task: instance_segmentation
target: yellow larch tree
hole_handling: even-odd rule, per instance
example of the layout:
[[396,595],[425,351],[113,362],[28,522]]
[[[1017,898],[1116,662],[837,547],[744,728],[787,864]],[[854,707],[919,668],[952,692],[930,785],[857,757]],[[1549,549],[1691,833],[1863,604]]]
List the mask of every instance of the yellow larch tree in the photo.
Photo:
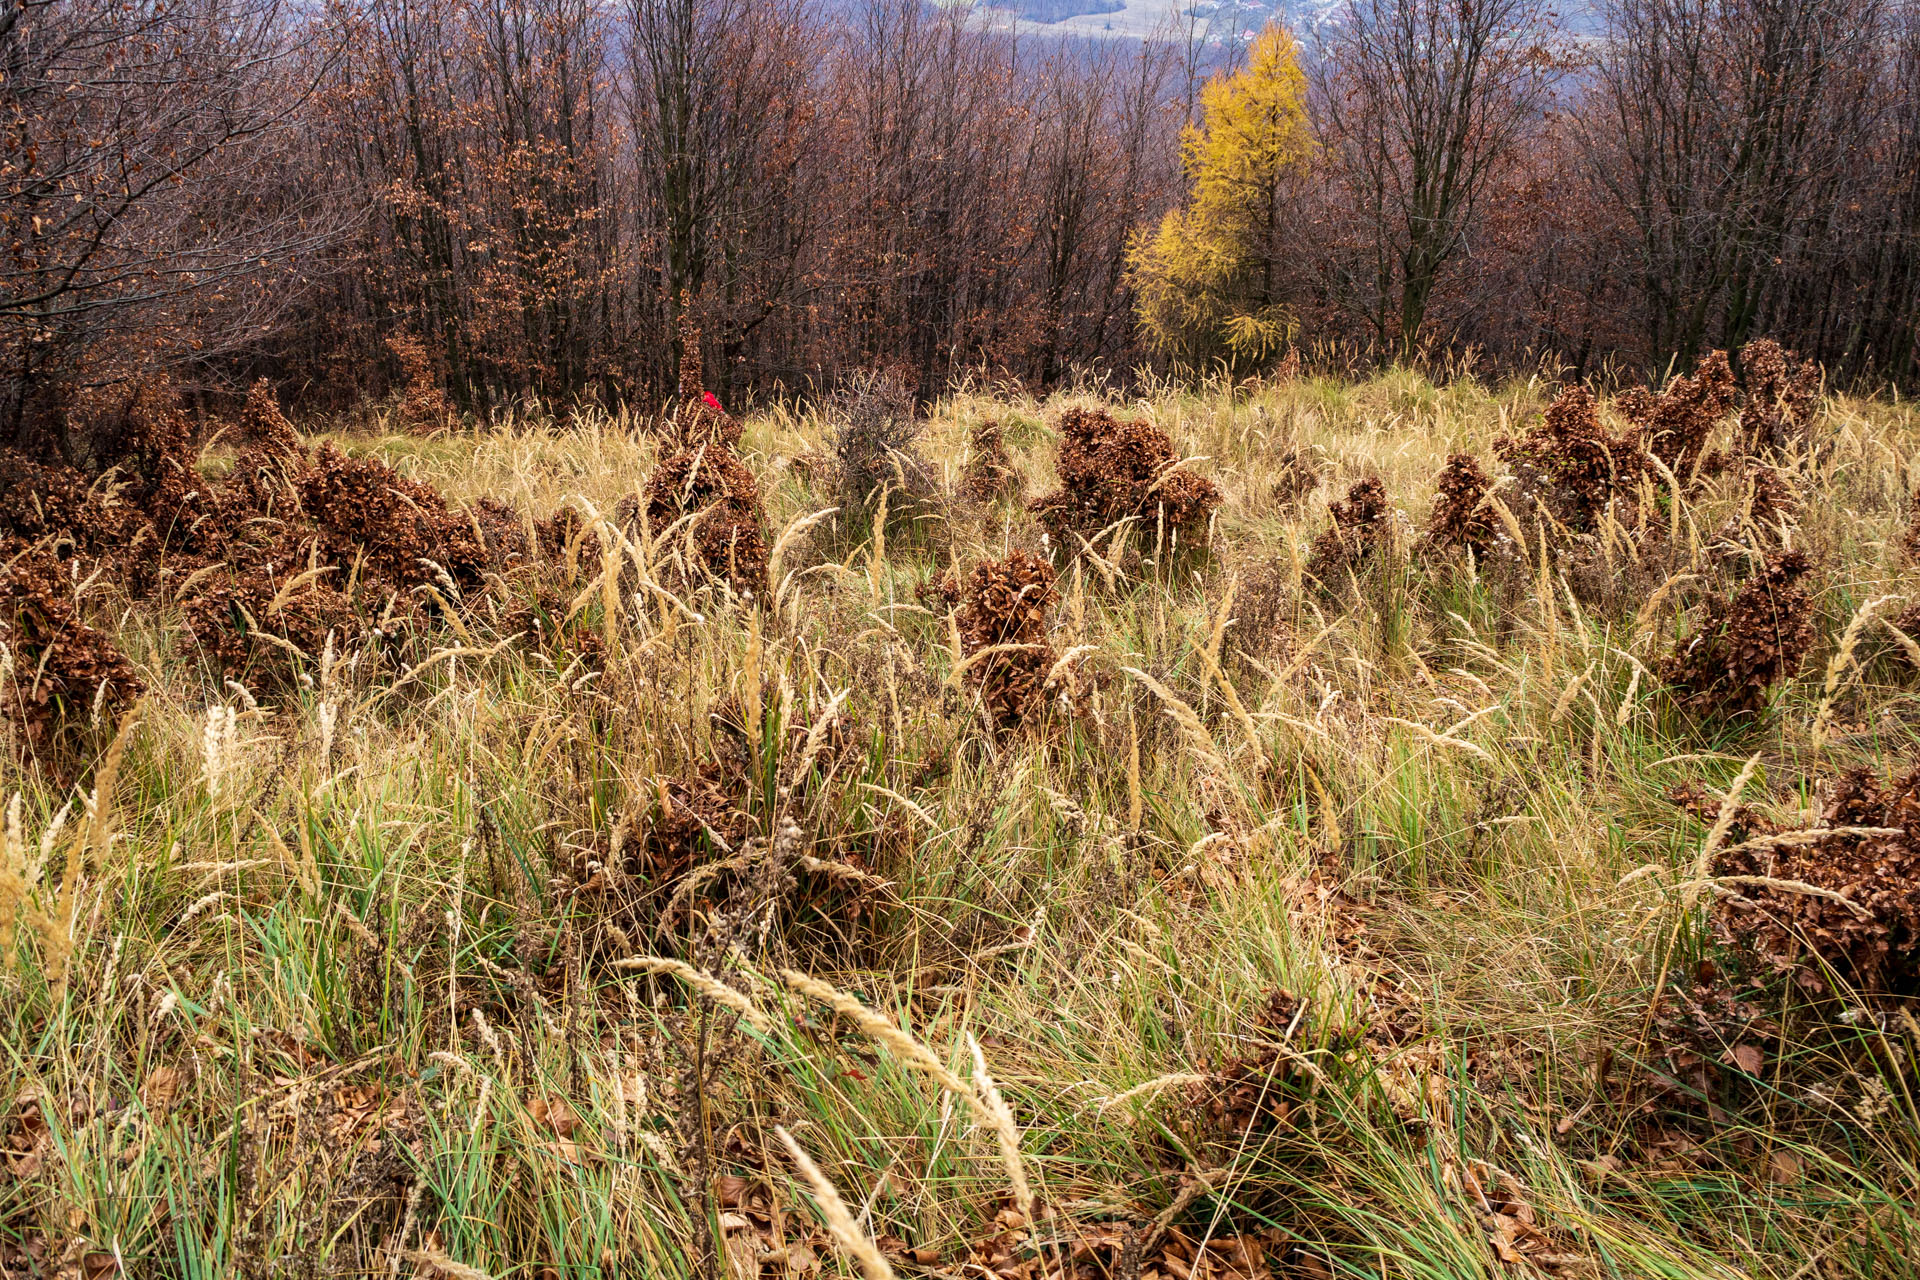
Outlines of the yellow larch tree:
[[1305,104],[1306,84],[1293,38],[1284,26],[1270,23],[1255,40],[1244,69],[1212,78],[1202,90],[1202,120],[1183,134],[1183,161],[1192,189],[1186,207],[1169,212],[1155,229],[1136,232],[1128,250],[1129,277],[1135,290],[1138,318],[1151,345],[1191,367],[1224,357],[1232,365],[1256,363],[1287,344],[1296,330],[1292,312],[1277,295],[1280,227],[1288,182],[1305,172],[1314,142]]

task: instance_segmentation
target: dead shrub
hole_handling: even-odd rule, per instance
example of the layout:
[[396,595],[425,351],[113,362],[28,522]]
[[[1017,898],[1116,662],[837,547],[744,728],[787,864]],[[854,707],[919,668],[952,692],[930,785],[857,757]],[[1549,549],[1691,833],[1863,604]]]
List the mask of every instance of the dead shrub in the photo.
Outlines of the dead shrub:
[[34,750],[58,755],[94,722],[111,723],[144,692],[144,684],[110,637],[85,623],[73,598],[73,585],[62,562],[47,550],[23,548],[16,544],[0,547],[0,634],[10,652],[0,693],[6,715],[19,722]]
[[[1796,833],[1796,842],[1725,849],[1712,868],[1717,876],[1746,878],[1727,885],[1712,911],[1714,927],[1723,940],[1793,978],[1804,989],[1817,994],[1828,990],[1829,974],[1868,993],[1910,994],[1920,987],[1920,763],[1887,785],[1862,768],[1850,771],[1835,782],[1809,837]],[[1816,834],[1832,828],[1879,828],[1899,833],[1890,835]],[[1751,825],[1753,836],[1783,835],[1777,827],[1755,820]]]
[[45,541],[64,555],[78,555],[89,559],[126,554],[147,524],[142,513],[123,496],[124,484],[117,484],[111,476],[90,481],[80,470],[61,462],[41,462],[20,452],[0,449],[0,545],[10,541],[23,545]]
[[1056,657],[1048,638],[1048,610],[1058,599],[1052,566],[1045,560],[1017,550],[1003,560],[981,562],[967,578],[957,619],[968,684],[977,694],[989,717],[1004,730],[1017,727],[1038,709],[1043,699],[1045,679]]
[[394,414],[403,429],[426,432],[443,428],[451,423],[453,411],[443,389],[431,352],[424,340],[409,334],[395,334],[384,343],[400,367],[403,384]]
[[1920,563],[1920,490],[1912,498],[1912,514],[1908,525],[1901,538],[1900,546],[1903,554],[1911,562]]
[[1749,343],[1741,349],[1740,360],[1745,399],[1738,419],[1742,450],[1752,457],[1807,443],[1814,412],[1817,408],[1822,380],[1820,366],[1803,360],[1771,339],[1764,338]]
[[745,788],[744,774],[722,763],[706,762],[682,777],[666,781],[642,834],[632,870],[658,885],[676,882],[691,868],[707,861],[711,853],[725,853],[739,848],[752,829],[752,819],[738,808],[735,796]]
[[1760,573],[1729,597],[1709,597],[1695,633],[1659,664],[1658,674],[1677,694],[1682,704],[1696,710],[1724,715],[1760,711],[1776,683],[1795,674],[1813,642],[1812,601],[1803,581],[1813,565],[1802,551],[1782,551],[1771,556]]
[[986,503],[997,499],[1019,497],[1020,477],[1014,466],[1005,442],[1003,425],[997,418],[975,424],[970,434],[970,450],[961,485],[961,495],[970,501]]
[[1326,586],[1335,586],[1349,573],[1363,568],[1392,533],[1392,510],[1384,484],[1378,477],[1368,476],[1356,480],[1350,485],[1346,498],[1329,504],[1332,526],[1314,541],[1307,567],[1308,574]]
[[1522,438],[1501,437],[1494,448],[1514,468],[1521,491],[1561,524],[1576,532],[1590,532],[1609,508],[1626,500],[1643,469],[1643,454],[1636,435],[1613,436],[1602,426],[1592,394],[1581,384],[1569,384],[1546,411],[1542,423]]
[[651,534],[658,539],[683,520],[689,521],[676,536],[689,544],[692,563],[688,566],[724,581],[740,595],[755,595],[765,591],[768,551],[763,531],[763,510],[753,475],[741,460],[723,445],[704,445],[669,456],[658,465],[644,486],[645,516]]
[[1717,541],[1726,544],[1737,543],[1748,530],[1754,530],[1762,547],[1775,548],[1784,546],[1784,530],[1790,529],[1796,521],[1800,510],[1800,494],[1791,479],[1774,467],[1752,464],[1743,476],[1739,510],[1727,520],[1717,533]]
[[295,520],[301,516],[300,497],[295,481],[304,471],[307,459],[297,451],[291,454],[251,448],[240,454],[218,487],[223,503],[239,524],[244,534],[247,523],[265,520]]
[[282,412],[269,382],[262,377],[253,384],[233,425],[233,433],[238,443],[271,456],[294,456],[300,452],[300,442],[297,434]]
[[295,671],[295,661],[318,661],[331,640],[336,651],[360,639],[363,628],[349,597],[325,582],[328,573],[283,592],[281,588],[309,570],[305,561],[296,557],[277,567],[271,559],[241,568],[224,582],[197,593],[184,607],[185,622],[202,654],[218,671],[253,687],[280,684]]
[[587,524],[575,508],[562,506],[546,519],[534,522],[535,545],[540,556],[553,563],[574,568],[583,563],[590,563],[601,559],[602,548],[598,532]]
[[690,326],[683,335],[677,395],[671,414],[664,422],[664,435],[672,451],[693,450],[704,444],[734,449],[743,434],[743,424],[725,412],[719,399],[705,388],[700,329]]
[[1272,499],[1281,510],[1292,510],[1319,487],[1323,477],[1321,469],[1310,447],[1304,446],[1291,446],[1281,453],[1274,469]]
[[1687,477],[1702,457],[1714,427],[1732,410],[1738,392],[1726,351],[1715,350],[1700,358],[1693,373],[1676,377],[1657,395],[1636,386],[1614,398],[1614,408],[1636,425],[1648,451],[1679,477]]
[[1057,466],[1062,488],[1030,502],[1029,508],[1055,539],[1072,548],[1075,535],[1090,538],[1119,521],[1132,517],[1151,530],[1160,528],[1192,539],[1202,535],[1221,497],[1214,483],[1182,467],[1168,435],[1144,421],[1120,422],[1101,410],[1071,409],[1061,419],[1062,442]]
[[914,446],[924,427],[915,412],[913,392],[897,375],[885,370],[867,370],[855,375],[827,402],[826,413],[833,425],[831,473],[839,504],[849,512],[870,506],[883,486],[898,495],[925,496],[934,489],[931,473]]
[[[558,668],[568,668],[577,661],[590,670],[604,670],[605,651],[602,631],[588,624],[585,612],[569,612],[571,592],[545,574],[523,575],[518,581],[523,589],[531,588],[527,596],[501,613],[496,622],[496,635],[520,637],[523,648],[546,655]],[[570,576],[561,581],[571,583]]]
[[443,497],[431,486],[407,478],[373,458],[349,458],[327,443],[295,481],[305,512],[328,537],[321,559],[336,564],[363,563],[363,571],[398,586],[441,585],[437,568],[461,588],[483,584],[490,560],[469,519],[448,509]]
[[1470,551],[1476,559],[1484,561],[1499,543],[1508,539],[1487,501],[1493,490],[1493,482],[1475,458],[1468,454],[1454,454],[1449,457],[1437,483],[1438,494],[1429,521],[1425,542],[1426,548],[1437,551],[1458,550]]

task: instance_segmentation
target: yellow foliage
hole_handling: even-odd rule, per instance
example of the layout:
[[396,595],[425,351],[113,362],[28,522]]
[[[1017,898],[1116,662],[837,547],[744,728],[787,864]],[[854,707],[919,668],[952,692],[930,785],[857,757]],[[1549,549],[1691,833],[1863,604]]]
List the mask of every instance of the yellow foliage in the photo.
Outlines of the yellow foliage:
[[1304,172],[1314,145],[1305,107],[1305,82],[1293,39],[1284,27],[1273,23],[1257,37],[1244,70],[1214,77],[1202,90],[1202,123],[1186,128],[1182,153],[1192,192],[1186,208],[1168,213],[1154,231],[1136,233],[1128,252],[1129,275],[1138,295],[1137,314],[1151,344],[1190,365],[1221,356],[1235,363],[1258,361],[1290,340],[1295,328],[1291,312],[1275,295],[1275,264],[1282,247],[1276,243],[1286,181]]

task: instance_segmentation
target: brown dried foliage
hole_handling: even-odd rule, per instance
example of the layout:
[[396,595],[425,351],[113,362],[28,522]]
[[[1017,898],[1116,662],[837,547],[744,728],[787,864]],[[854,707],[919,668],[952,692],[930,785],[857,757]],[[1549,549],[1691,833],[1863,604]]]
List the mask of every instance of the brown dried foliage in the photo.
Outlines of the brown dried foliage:
[[1566,386],[1545,413],[1542,423],[1522,438],[1502,437],[1495,445],[1497,453],[1514,467],[1522,489],[1562,524],[1577,532],[1591,531],[1604,511],[1630,493],[1644,466],[1641,445],[1634,434],[1613,436],[1601,422],[1592,394],[1580,383]]
[[1743,448],[1750,456],[1783,449],[1806,441],[1821,390],[1821,371],[1817,364],[1804,361],[1772,339],[1758,339],[1741,348],[1741,363],[1746,396],[1738,421]]
[[768,551],[762,528],[763,511],[754,476],[741,460],[722,444],[705,444],[668,456],[656,468],[645,485],[645,515],[650,532],[658,538],[682,520],[692,519],[678,535],[690,541],[692,567],[728,583],[738,594],[749,595],[765,592]]
[[386,339],[386,346],[400,366],[405,383],[395,410],[399,423],[408,430],[429,431],[448,426],[454,412],[441,385],[432,356],[425,342],[411,334],[397,334]]
[[1760,545],[1767,547],[1784,546],[1782,530],[1793,525],[1800,511],[1800,495],[1792,480],[1776,468],[1755,464],[1750,466],[1743,479],[1740,510],[1728,519],[1717,534],[1717,540],[1724,545],[1740,544],[1750,529],[1754,532]]
[[443,497],[430,486],[407,478],[373,458],[349,458],[325,443],[295,480],[304,510],[326,536],[323,561],[349,565],[360,559],[362,570],[396,586],[441,585],[436,565],[462,589],[482,584],[491,560],[470,518],[449,510]]
[[223,673],[252,684],[258,678],[278,679],[289,672],[287,645],[294,646],[305,659],[318,660],[332,637],[336,650],[360,636],[363,628],[349,597],[325,582],[338,571],[301,585],[282,597],[273,569],[280,568],[279,580],[289,579],[307,570],[306,561],[298,559],[276,567],[271,559],[244,568],[226,581],[195,594],[184,609],[186,623],[203,655]]
[[1384,484],[1378,477],[1367,476],[1355,481],[1350,485],[1346,498],[1329,504],[1332,526],[1315,540],[1307,568],[1308,573],[1325,585],[1334,585],[1347,573],[1363,567],[1386,540],[1392,529],[1392,510]]
[[252,385],[234,425],[234,435],[240,444],[270,456],[293,456],[300,452],[300,443],[297,433],[282,412],[269,382],[263,377]]
[[1769,558],[1761,572],[1730,597],[1709,597],[1697,632],[1659,664],[1659,675],[1688,707],[1705,712],[1728,714],[1759,711],[1766,705],[1769,692],[1777,682],[1795,673],[1813,643],[1812,602],[1803,580],[1813,567],[1805,553],[1781,551]]
[[1475,458],[1468,454],[1452,454],[1449,458],[1437,482],[1438,493],[1430,518],[1425,540],[1428,547],[1435,550],[1459,549],[1470,551],[1478,559],[1485,559],[1504,535],[1500,524],[1486,500],[1493,490],[1493,482]]
[[1125,517],[1137,518],[1150,530],[1163,522],[1166,529],[1192,536],[1202,533],[1221,496],[1214,483],[1190,471],[1173,469],[1180,460],[1166,434],[1145,421],[1119,421],[1099,410],[1072,409],[1063,416],[1060,426],[1063,439],[1057,466],[1062,488],[1032,501],[1028,507],[1056,538],[1071,544],[1073,534],[1090,537]]
[[110,723],[144,691],[144,684],[111,639],[82,620],[64,564],[48,550],[16,548],[0,566],[0,632],[13,652],[14,667],[7,687],[0,688],[7,714],[20,722],[37,749],[55,748],[67,728],[91,720],[96,707],[103,722]]
[[743,433],[743,424],[720,408],[717,399],[710,399],[705,387],[700,329],[690,327],[683,336],[677,395],[671,416],[664,422],[664,435],[675,451],[693,450],[704,444],[735,449]]
[[1056,657],[1047,635],[1048,609],[1058,599],[1052,566],[1045,560],[1017,550],[1001,561],[985,561],[975,567],[965,584],[964,601],[956,620],[961,639],[963,659],[971,661],[965,676],[989,715],[1002,729],[1016,727],[1041,705],[1044,695],[1044,681]]
[[1632,388],[1614,399],[1614,407],[1638,427],[1648,450],[1678,476],[1687,477],[1702,456],[1713,429],[1732,409],[1738,392],[1726,351],[1715,350],[1700,359],[1693,374],[1677,377],[1657,396],[1641,388]]
[[1020,488],[1020,477],[1014,467],[1004,439],[1004,430],[999,420],[993,419],[976,424],[970,435],[970,451],[961,486],[961,493],[964,498],[977,502],[989,502],[998,498],[1017,496]]
[[[1813,830],[1836,828],[1880,828],[1899,832],[1894,835],[1833,834],[1802,843],[1747,849],[1731,847],[1716,860],[1717,875],[1753,877],[1816,887],[1847,901],[1791,889],[1739,884],[1713,907],[1714,927],[1723,939],[1793,977],[1805,990],[1826,992],[1829,974],[1866,992],[1911,994],[1920,983],[1920,767],[1919,763],[1888,785],[1861,768],[1849,772],[1835,782]],[[1777,828],[1757,820],[1752,823],[1755,835],[1778,834]]]

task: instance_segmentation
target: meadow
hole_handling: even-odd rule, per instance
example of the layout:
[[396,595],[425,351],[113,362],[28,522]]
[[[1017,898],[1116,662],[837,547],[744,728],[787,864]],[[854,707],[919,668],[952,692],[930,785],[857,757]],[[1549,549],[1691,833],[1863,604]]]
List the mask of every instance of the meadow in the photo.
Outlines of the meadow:
[[[381,579],[378,529],[222,586],[216,552],[136,590],[78,553],[55,575],[75,610],[120,652],[140,694],[18,710],[53,658],[9,638],[0,925],[5,931],[0,1276],[901,1277],[1878,1277],[1920,1274],[1920,1117],[1913,1095],[1920,932],[1915,519],[1920,413],[1903,400],[1828,394],[1722,408],[1677,455],[1626,445],[1655,407],[1604,396],[1590,422],[1543,377],[1494,384],[1394,370],[1352,380],[1303,375],[1118,395],[1095,383],[1040,399],[985,384],[952,391],[911,422],[884,398],[767,407],[698,442],[626,413],[523,411],[486,427],[409,428],[393,412],[302,424],[301,457],[375,460],[442,497],[495,555],[464,576],[427,544]],[[1133,518],[1076,523],[1099,505],[1071,485],[1054,508],[1067,422],[1097,433],[1148,423],[1170,446]],[[741,464],[756,490],[715,560],[708,516],[743,490],[686,498],[720,453]],[[217,436],[192,455],[209,485],[249,464]],[[683,445],[682,507],[653,520],[663,459]]]

